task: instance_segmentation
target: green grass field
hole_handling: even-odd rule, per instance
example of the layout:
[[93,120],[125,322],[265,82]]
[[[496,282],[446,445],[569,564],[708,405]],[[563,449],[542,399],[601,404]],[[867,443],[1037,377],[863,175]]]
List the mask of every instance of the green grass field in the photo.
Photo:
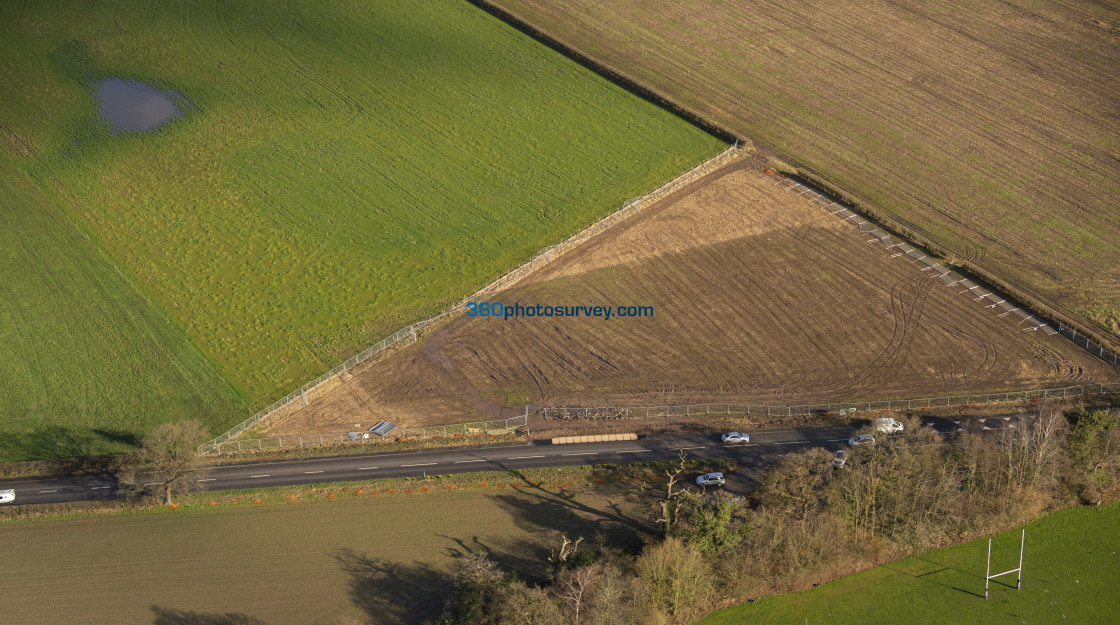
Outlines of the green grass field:
[[[983,599],[987,541],[983,539],[927,553],[847,577],[806,592],[766,598],[715,613],[702,621],[701,625],[762,624],[924,624],[1101,624],[1115,622],[1120,605],[1115,583],[1120,579],[1120,504],[1099,508],[1082,507],[1059,512],[1025,526],[1027,531],[1022,590],[1015,590],[1015,575],[993,579],[988,600]],[[992,573],[1016,568],[1019,554],[1020,529],[997,534],[993,542]]]
[[[249,493],[213,495],[225,506],[54,521],[0,525],[0,591],[6,625],[54,624],[136,624],[237,623],[242,625],[416,623],[439,615],[447,589],[441,577],[458,556],[481,549],[524,579],[547,574],[549,550],[559,546],[559,529],[592,540],[598,531],[623,541],[638,532],[624,497],[572,492],[544,483],[541,488],[497,488],[352,496],[336,500],[324,499],[325,489],[302,493],[296,503],[252,504]],[[491,474],[490,479],[511,480],[509,475]],[[476,486],[486,475],[471,478]]]
[[0,153],[0,297],[0,461],[109,453],[127,450],[135,435],[161,422],[205,414],[215,426],[237,421],[246,407],[178,327],[140,296],[86,238],[40,193],[38,188]]
[[[434,313],[563,237],[724,148],[720,141],[573,63],[464,1],[427,0],[420,2],[353,3],[198,2],[83,4],[5,3],[0,10],[0,38],[4,43],[0,117],[11,129],[3,143],[18,165],[72,214],[158,304],[194,338],[232,384],[260,404],[277,398],[396,328]],[[144,80],[182,93],[193,104],[188,114],[154,133],[113,135],[99,120],[90,82],[105,75]]]

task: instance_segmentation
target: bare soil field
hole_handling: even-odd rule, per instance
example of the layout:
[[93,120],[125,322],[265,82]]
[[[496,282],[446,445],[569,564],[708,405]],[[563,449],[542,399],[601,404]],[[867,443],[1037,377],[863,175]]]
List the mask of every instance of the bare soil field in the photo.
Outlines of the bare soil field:
[[1012,389],[1118,379],[1116,371],[1061,337],[1026,331],[1009,317],[1001,317],[924,272],[907,257],[893,257],[825,208],[774,184],[755,160],[740,160],[710,174],[561,257],[494,298],[508,306],[653,306],[654,316],[639,318],[536,317],[503,319],[459,316],[430,332],[421,341],[359,368],[340,384],[311,401],[309,406],[266,425],[271,435],[346,431],[353,423],[385,418],[406,427],[520,414],[523,405],[658,405],[705,401],[746,401],[772,404],[909,397],[948,392]]
[[[403,482],[407,491],[396,482],[216,494],[219,505],[73,519],[6,523],[1,530],[5,557],[0,560],[0,590],[4,598],[4,625],[142,625],[337,625],[422,623],[438,618],[449,589],[446,574],[458,558],[482,549],[508,570],[515,570],[525,579],[536,581],[550,573],[549,552],[560,544],[560,533],[591,539],[600,533],[623,547],[639,543],[648,532],[644,512],[648,502],[634,485],[613,485],[589,470],[558,472],[495,473],[451,482],[460,485],[454,493],[438,482]],[[326,500],[324,491],[341,491],[339,500]],[[290,493],[295,501],[287,504],[281,493]]]
[[1120,214],[1115,210],[1120,192],[1120,122],[1116,76],[1120,74],[1120,8],[1116,4],[1069,0],[1050,2],[933,0],[907,3],[894,0],[702,2],[587,0],[559,3],[542,0],[493,0],[494,4],[549,35],[699,115],[775,150],[779,156],[817,173],[909,229],[1074,320],[1096,324],[1113,344],[1120,344]]

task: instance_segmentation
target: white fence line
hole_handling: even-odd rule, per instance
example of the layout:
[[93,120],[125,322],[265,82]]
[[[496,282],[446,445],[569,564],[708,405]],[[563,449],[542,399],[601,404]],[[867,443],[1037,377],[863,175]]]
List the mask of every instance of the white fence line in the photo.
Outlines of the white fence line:
[[997,393],[954,395],[915,399],[807,404],[776,406],[757,404],[703,403],[662,406],[620,407],[555,407],[527,406],[527,414],[548,419],[598,419],[648,417],[678,417],[724,415],[801,416],[846,412],[888,410],[906,410],[1016,402],[1047,399],[1065,399],[1104,394],[1120,394],[1120,383],[1090,383],[1066,387]]
[[627,200],[621,208],[587,227],[560,243],[544,248],[525,263],[478,290],[457,304],[428,319],[411,324],[354,356],[279,400],[212,440],[199,446],[199,453],[207,453],[283,409],[298,403],[309,405],[308,393],[359,364],[406,340],[416,341],[418,332],[444,318],[464,309],[467,302],[478,301],[510,286],[572,248],[633,214],[640,213],[644,206],[694,181],[742,154],[743,150],[736,144],[646,195]]
[[[217,454],[285,448],[315,447],[340,444],[355,445],[381,444],[389,439],[374,435],[364,438],[360,437],[361,433],[356,432],[359,438],[351,439],[348,433],[309,435],[280,436],[255,439],[238,439],[215,444],[204,452]],[[466,436],[473,434],[488,435],[493,434],[497,435],[512,433],[527,426],[527,416],[522,416],[506,419],[414,428],[399,428],[393,431],[392,440],[403,439]]]

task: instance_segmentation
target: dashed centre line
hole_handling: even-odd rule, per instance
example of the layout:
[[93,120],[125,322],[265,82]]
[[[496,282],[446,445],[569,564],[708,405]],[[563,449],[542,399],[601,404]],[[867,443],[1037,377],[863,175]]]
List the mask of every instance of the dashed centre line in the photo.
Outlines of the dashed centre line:
[[38,492],[41,493],[55,493],[59,491],[55,490],[42,490]]
[[654,451],[652,450],[622,450],[615,452],[616,453],[648,453]]
[[250,478],[259,478],[270,477],[270,475],[266,474],[262,475],[251,475]]
[[579,452],[577,453],[565,453],[560,455],[565,456],[569,456],[590,455],[596,455],[599,453],[597,452]]
[[530,456],[525,456],[511,457],[507,458],[508,460],[519,459],[545,458],[544,457],[546,456],[542,455],[534,455]]
[[484,462],[489,461],[486,459],[477,459],[473,460],[466,460],[456,461],[453,463],[467,463]]
[[317,470],[319,471],[306,471],[303,473],[308,474],[315,474],[322,473],[325,471],[321,470]]
[[412,464],[400,465],[402,468],[407,467],[425,466],[429,466],[437,464],[436,462],[431,462],[433,463],[424,463]]

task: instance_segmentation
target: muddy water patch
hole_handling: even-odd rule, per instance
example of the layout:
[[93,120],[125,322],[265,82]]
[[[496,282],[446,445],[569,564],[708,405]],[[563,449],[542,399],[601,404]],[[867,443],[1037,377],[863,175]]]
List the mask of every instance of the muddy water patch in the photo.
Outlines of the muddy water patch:
[[103,118],[112,124],[116,132],[128,131],[139,132],[152,130],[183,114],[183,110],[188,104],[187,99],[174,90],[160,91],[140,81],[117,78],[109,78],[98,82],[95,94],[100,102],[100,112]]

